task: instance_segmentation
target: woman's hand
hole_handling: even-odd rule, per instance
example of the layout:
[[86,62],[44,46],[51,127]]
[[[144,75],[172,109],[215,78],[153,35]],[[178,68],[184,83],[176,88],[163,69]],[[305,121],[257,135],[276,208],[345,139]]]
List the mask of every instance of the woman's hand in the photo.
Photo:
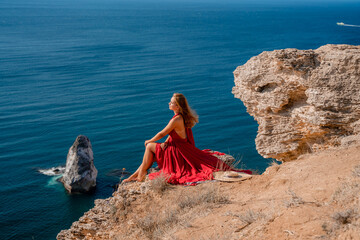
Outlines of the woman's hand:
[[161,145],[160,145],[162,149],[163,150],[167,148],[168,144],[167,142],[163,142],[165,143],[161,143]]
[[151,143],[151,141],[150,140],[146,140],[145,143],[145,148],[147,144]]

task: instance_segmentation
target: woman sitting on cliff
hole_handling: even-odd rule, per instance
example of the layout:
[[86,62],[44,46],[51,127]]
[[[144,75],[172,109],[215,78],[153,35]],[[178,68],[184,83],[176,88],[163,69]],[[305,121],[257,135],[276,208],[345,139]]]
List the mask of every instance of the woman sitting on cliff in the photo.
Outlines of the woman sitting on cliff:
[[[169,103],[169,109],[173,111],[174,115],[165,128],[154,136],[152,139],[144,141],[146,149],[143,157],[143,161],[135,173],[122,182],[139,181],[143,181],[146,175],[147,171],[152,165],[155,159],[160,169],[159,172],[149,174],[149,179],[153,179],[163,174],[168,180],[169,183],[176,184],[184,184],[213,179],[213,172],[218,171],[220,167],[223,170],[231,170],[231,168],[216,157],[207,152],[196,148],[191,128],[198,122],[198,117],[194,111],[190,108],[184,95],[176,92],[172,97]],[[169,135],[165,142],[160,144],[155,142],[166,136]],[[242,172],[250,172],[246,170]]]

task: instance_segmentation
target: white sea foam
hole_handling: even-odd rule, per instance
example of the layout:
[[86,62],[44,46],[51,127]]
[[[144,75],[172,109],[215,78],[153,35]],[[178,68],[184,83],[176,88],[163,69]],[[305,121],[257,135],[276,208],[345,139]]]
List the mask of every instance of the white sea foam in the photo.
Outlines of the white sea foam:
[[50,176],[55,176],[62,175],[65,171],[65,167],[63,166],[57,166],[59,167],[54,167],[47,169],[38,169],[38,173],[39,172],[45,175]]
[[57,176],[53,176],[48,182],[46,186],[47,187],[55,187],[59,185],[60,187],[61,183],[58,181],[57,180],[61,177]]

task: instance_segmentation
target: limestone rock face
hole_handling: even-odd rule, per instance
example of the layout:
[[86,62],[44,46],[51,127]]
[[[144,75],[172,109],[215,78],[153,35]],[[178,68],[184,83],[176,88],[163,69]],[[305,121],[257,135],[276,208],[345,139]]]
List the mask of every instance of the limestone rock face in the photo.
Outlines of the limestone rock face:
[[291,49],[277,50],[270,52],[264,52],[257,56],[253,57],[245,64],[239,67],[234,71],[235,85],[232,92],[236,98],[240,98],[246,107],[249,114],[253,116],[259,125],[256,145],[259,153],[266,158],[274,158],[281,161],[287,161],[295,159],[301,154],[339,145],[343,142],[349,143],[360,140],[356,137],[349,138],[349,136],[360,134],[360,46],[340,45],[326,45],[314,50],[303,50]]
[[90,140],[86,136],[80,135],[76,139],[74,143],[69,150],[67,157],[65,172],[63,176],[60,180],[64,185],[67,190],[71,193],[78,192],[88,192],[92,190],[96,187],[96,178],[98,172],[94,165],[94,160],[92,148]]

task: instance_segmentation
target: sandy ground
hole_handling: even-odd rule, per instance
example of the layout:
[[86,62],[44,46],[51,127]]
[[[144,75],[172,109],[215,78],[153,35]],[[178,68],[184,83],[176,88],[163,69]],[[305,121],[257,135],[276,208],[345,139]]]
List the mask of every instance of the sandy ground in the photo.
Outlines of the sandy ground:
[[[360,239],[360,230],[352,231],[359,227],[359,201],[360,179],[359,170],[360,158],[360,146],[345,149],[329,150],[323,152],[305,156],[295,161],[269,167],[264,174],[254,177],[246,182],[230,183],[220,183],[221,191],[230,196],[231,204],[226,204],[216,209],[206,217],[194,220],[191,228],[178,231],[175,235],[182,239],[200,239],[204,235],[208,238],[215,239],[221,236],[226,239],[327,239],[332,237],[338,239]],[[353,210],[349,217],[348,222],[339,222],[335,214]]]
[[[346,148],[329,150],[302,156],[297,160],[277,165],[272,165],[261,175],[255,175],[250,179],[239,182],[211,182],[188,187],[162,185],[158,183],[153,185],[136,183],[131,183],[123,186],[115,193],[113,198],[98,203],[96,207],[88,212],[79,223],[75,223],[71,229],[58,236],[58,239],[192,239],[324,239],[360,239],[360,145]],[[99,217],[99,211],[105,219],[98,224],[94,219]],[[92,225],[92,231],[85,231],[82,224]],[[110,211],[106,204],[111,205],[114,210]]]

